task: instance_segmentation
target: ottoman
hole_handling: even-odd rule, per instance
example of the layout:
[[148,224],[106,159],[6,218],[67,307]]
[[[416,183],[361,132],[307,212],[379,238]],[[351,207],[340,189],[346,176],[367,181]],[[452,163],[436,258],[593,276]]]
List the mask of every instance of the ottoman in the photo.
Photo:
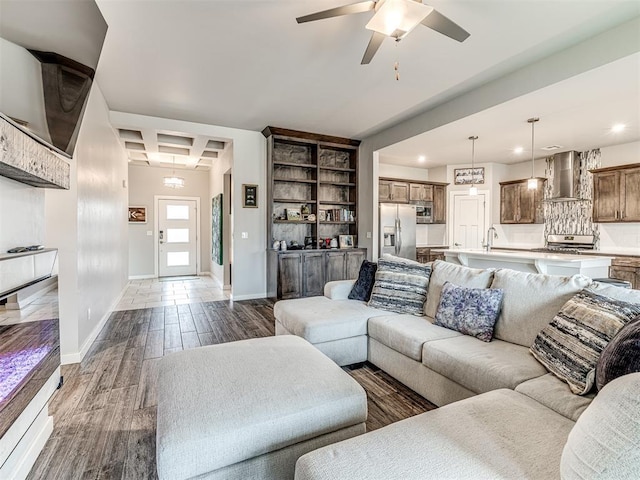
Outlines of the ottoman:
[[241,478],[264,479],[293,479],[296,460],[302,455],[318,448],[364,433],[367,414],[366,394],[360,385],[332,361],[302,338],[287,335],[246,340],[181,351],[162,358],[159,370],[156,445],[158,475],[160,479],[237,479]]

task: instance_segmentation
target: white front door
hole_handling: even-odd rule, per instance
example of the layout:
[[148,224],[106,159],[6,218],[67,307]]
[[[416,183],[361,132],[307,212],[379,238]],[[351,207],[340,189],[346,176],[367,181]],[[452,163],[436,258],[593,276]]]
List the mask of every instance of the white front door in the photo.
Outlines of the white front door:
[[197,212],[195,200],[158,199],[158,240],[159,244],[158,273],[159,277],[189,275],[195,275],[197,271]]
[[453,232],[453,237],[452,248],[482,248],[482,244],[484,239],[486,212],[486,194],[480,193],[475,196],[454,193]]

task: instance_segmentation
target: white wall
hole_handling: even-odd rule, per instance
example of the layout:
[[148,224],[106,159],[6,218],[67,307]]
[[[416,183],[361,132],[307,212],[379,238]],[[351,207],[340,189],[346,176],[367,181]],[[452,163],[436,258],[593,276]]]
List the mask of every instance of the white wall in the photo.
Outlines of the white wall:
[[127,180],[127,163],[126,156],[109,122],[107,106],[98,84],[94,83],[88,102],[71,166],[71,187],[69,191],[46,190],[46,245],[59,247],[59,283],[61,350],[63,363],[71,363],[80,361],[101,329],[127,283],[128,257],[127,230],[127,191],[122,182]]
[[384,163],[384,159],[380,159],[378,174],[381,177],[424,181],[429,180],[429,170],[425,168],[410,167],[393,165]]
[[[210,197],[212,198],[224,192],[224,176],[229,170],[233,171],[233,144],[229,143],[217,160],[213,164],[209,174]],[[223,286],[229,286],[228,280],[225,277],[225,265],[229,264],[230,258],[232,253],[231,249],[224,247],[225,239],[233,238],[233,209],[231,212],[231,222],[227,222],[227,217],[223,221],[223,265],[220,265],[209,256],[210,271],[215,279]],[[225,206],[229,205],[229,199],[223,197],[223,201]],[[235,193],[232,187],[231,195],[233,199]],[[224,208],[223,213],[230,209]],[[212,207],[209,201],[209,209]]]
[[[211,213],[209,188],[207,171],[185,170],[175,170],[177,176],[185,178],[185,187],[178,190],[163,186],[163,177],[172,175],[172,169],[129,165],[129,197],[128,201],[130,206],[143,206],[147,208],[147,224],[128,224],[129,265],[128,272],[129,277],[153,277],[156,272],[156,259],[154,255],[155,240],[154,221],[155,212],[154,195],[195,197],[200,198],[200,263],[198,267],[198,273],[208,273],[210,266],[210,246],[211,236],[210,223]],[[147,236],[148,231],[152,232],[152,236]]]
[[[237,300],[253,298],[262,298],[266,296],[266,252],[267,248],[266,227],[266,138],[259,132],[217,126],[118,112],[111,112],[111,121],[121,128],[151,128],[210,136],[233,144],[232,174],[233,210],[232,229],[233,235],[232,286],[232,299]],[[241,190],[243,184],[258,184],[258,208],[242,208]],[[212,188],[209,194],[214,195],[220,192]],[[241,232],[246,232],[247,238],[241,239]],[[210,229],[210,219],[207,224]]]
[[4,253],[13,247],[37,244],[43,244],[45,240],[44,209],[46,191],[0,176],[0,252]]

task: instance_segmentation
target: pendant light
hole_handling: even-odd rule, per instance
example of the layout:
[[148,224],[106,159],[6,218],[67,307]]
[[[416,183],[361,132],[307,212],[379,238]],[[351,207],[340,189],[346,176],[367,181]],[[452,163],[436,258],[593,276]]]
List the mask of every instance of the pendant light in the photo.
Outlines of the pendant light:
[[469,189],[469,195],[474,196],[478,195],[478,190],[475,184],[475,171],[474,167],[475,153],[475,142],[478,138],[478,136],[471,136],[467,138],[472,141],[471,173],[471,177],[472,183]]
[[175,176],[175,157],[174,155],[173,160],[173,165],[174,169],[172,171],[172,176],[164,177],[163,182],[165,187],[174,188],[174,189],[178,188],[182,188],[185,186],[185,182],[184,178]]
[[537,189],[538,185],[538,181],[534,174],[534,129],[535,123],[539,121],[539,117],[532,117],[526,121],[531,124],[531,153],[532,157],[531,162],[531,176],[527,182],[527,189],[532,190]]

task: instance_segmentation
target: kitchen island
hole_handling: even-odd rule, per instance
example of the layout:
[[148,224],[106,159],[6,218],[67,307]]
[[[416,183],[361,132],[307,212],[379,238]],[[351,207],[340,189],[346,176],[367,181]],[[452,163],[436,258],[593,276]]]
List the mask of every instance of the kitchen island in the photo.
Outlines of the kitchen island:
[[591,278],[608,278],[608,271],[613,257],[576,254],[563,254],[536,252],[495,250],[488,251],[477,249],[444,249],[442,250],[432,250],[433,253],[442,252],[445,256],[446,261],[474,268],[508,268],[519,271],[534,273],[541,273],[555,275],[568,275],[581,274]]

